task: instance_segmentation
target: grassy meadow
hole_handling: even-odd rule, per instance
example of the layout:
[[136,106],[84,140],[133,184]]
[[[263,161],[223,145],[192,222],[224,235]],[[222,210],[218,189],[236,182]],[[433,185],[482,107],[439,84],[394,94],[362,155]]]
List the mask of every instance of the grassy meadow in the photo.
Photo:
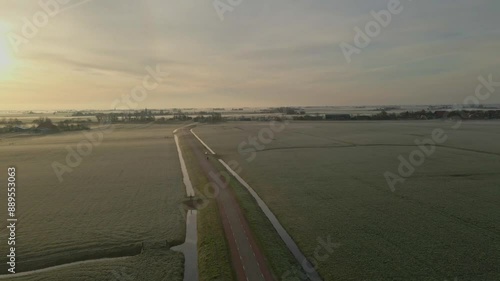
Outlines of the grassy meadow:
[[[67,166],[68,146],[77,151],[77,144],[86,138],[82,132],[63,133],[43,136],[25,136],[6,134],[0,136],[1,169],[7,171],[8,164],[17,167],[17,216],[18,220],[17,237],[17,271],[25,271],[83,260],[139,254],[143,242],[150,244],[160,243],[174,245],[183,243],[185,234],[185,221],[178,208],[184,197],[185,189],[183,185],[178,156],[172,133],[177,125],[122,125],[114,127],[114,131],[105,134],[101,144],[93,146],[91,153],[82,157],[77,166],[62,175],[62,183],[57,177],[52,166],[55,161]],[[182,273],[182,256],[169,252],[167,248],[161,270],[168,270],[170,265]],[[5,238],[7,230],[2,228],[0,235]],[[85,270],[91,271],[93,266],[85,265]],[[149,270],[153,273],[158,269],[153,265]],[[149,257],[134,257],[138,259],[146,259]],[[4,253],[6,244],[1,247]],[[102,270],[96,266],[95,271]]]
[[183,281],[183,254],[171,251],[167,249],[163,249],[147,251],[140,255],[118,260],[109,260],[73,265],[48,271],[26,276],[21,276],[9,279],[13,281],[52,281],[56,280],[73,281],[92,281],[99,280],[122,281],[141,281],[162,280]]
[[[451,128],[453,124],[441,121],[414,121],[408,122],[292,122],[258,153],[253,161],[248,161],[250,154],[239,154],[238,145],[252,137],[258,137],[260,130],[269,127],[269,123],[244,122],[202,126],[194,130],[225,161],[236,161],[240,167],[240,174],[261,196],[307,256],[314,258],[315,249],[321,245],[317,240],[329,238],[340,246],[325,259],[317,260],[319,272],[325,280],[468,280],[500,280],[500,236],[500,203],[500,139],[499,122],[491,121],[465,122],[458,131]],[[443,128],[448,138],[404,183],[396,185],[395,193],[391,191],[384,177],[386,170],[398,174],[399,154],[407,159],[411,152],[417,148],[414,141],[429,138],[435,128]]]

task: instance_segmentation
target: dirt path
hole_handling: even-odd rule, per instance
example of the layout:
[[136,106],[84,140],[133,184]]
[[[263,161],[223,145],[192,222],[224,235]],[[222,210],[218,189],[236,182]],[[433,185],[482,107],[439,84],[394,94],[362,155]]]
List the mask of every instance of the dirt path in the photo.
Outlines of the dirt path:
[[219,209],[220,215],[231,253],[232,265],[237,275],[237,279],[243,281],[270,281],[274,279],[266,263],[263,255],[256,242],[254,237],[231,188],[228,187],[223,178],[219,175],[219,171],[210,161],[206,159],[205,150],[197,139],[186,129],[182,129],[179,133],[181,141],[187,142],[192,150],[206,176],[219,187],[219,193],[215,196]]

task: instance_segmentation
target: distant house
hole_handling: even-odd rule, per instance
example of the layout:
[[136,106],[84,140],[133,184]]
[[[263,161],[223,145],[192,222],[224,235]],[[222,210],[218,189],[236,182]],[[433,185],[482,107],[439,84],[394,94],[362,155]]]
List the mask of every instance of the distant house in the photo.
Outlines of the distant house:
[[351,115],[349,114],[326,114],[325,116],[325,120],[351,120]]

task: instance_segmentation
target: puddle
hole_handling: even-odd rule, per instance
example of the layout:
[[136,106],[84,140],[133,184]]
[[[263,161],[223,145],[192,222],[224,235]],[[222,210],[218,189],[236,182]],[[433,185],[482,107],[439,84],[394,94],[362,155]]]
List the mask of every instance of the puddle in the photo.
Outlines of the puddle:
[[198,266],[197,243],[197,210],[188,210],[186,218],[186,239],[184,244],[171,248],[172,250],[182,252],[185,257],[184,281],[198,281]]

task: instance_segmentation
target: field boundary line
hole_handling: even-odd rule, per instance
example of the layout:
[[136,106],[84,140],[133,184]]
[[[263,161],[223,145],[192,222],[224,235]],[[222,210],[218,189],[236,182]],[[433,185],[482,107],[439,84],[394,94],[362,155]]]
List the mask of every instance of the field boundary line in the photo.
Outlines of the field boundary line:
[[123,256],[125,257],[105,258],[96,259],[80,261],[53,266],[45,268],[29,271],[16,273],[14,274],[5,274],[0,275],[0,279],[4,279],[20,277],[29,276],[36,274],[41,273],[49,272],[55,270],[78,265],[101,262],[114,261],[123,260],[131,258],[136,256]]
[[209,150],[211,154],[215,155],[216,154],[203,140],[196,135],[196,134],[193,130],[192,128],[190,131],[202,144],[203,144],[206,149],[207,147],[207,150]]

